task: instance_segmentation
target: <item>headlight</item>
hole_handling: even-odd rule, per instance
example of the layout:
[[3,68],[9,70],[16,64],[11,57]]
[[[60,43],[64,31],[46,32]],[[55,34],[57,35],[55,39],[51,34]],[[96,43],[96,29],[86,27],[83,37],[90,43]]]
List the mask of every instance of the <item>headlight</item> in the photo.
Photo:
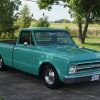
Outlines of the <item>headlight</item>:
[[76,69],[77,65],[73,65],[75,64],[71,65],[70,64],[69,73],[70,74],[72,74],[76,72]]

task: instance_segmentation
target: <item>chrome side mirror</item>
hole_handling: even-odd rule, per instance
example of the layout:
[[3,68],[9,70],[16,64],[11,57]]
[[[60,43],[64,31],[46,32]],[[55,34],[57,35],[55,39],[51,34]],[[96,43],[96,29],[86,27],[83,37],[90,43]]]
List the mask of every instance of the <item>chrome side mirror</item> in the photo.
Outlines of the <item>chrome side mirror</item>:
[[28,42],[24,42],[24,46],[28,46]]

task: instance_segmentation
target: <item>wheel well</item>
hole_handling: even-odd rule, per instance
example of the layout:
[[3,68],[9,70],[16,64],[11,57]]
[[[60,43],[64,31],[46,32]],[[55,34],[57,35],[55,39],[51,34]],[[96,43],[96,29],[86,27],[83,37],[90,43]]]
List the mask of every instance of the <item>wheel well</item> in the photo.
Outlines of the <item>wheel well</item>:
[[41,78],[43,75],[43,71],[46,65],[50,65],[55,69],[52,64],[51,64],[47,62],[43,63],[42,63],[39,69],[39,77]]

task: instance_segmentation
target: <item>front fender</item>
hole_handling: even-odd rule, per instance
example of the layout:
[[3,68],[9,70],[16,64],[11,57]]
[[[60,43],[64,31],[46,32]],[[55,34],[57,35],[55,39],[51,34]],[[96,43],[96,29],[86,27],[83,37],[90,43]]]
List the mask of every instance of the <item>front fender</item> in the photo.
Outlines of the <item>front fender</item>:
[[40,61],[39,66],[40,66],[44,63],[46,62],[52,64],[53,66],[56,70],[58,74],[60,81],[62,81],[63,82],[65,74],[66,76],[68,65],[68,61],[66,59],[58,57],[48,57],[47,59]]

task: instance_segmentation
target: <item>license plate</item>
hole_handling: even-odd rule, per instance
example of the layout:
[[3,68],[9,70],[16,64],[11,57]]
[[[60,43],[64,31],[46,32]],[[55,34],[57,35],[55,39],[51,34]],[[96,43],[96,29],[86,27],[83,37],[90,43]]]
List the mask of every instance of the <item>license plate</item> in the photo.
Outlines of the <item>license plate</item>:
[[91,81],[94,81],[99,80],[99,75],[93,75]]

